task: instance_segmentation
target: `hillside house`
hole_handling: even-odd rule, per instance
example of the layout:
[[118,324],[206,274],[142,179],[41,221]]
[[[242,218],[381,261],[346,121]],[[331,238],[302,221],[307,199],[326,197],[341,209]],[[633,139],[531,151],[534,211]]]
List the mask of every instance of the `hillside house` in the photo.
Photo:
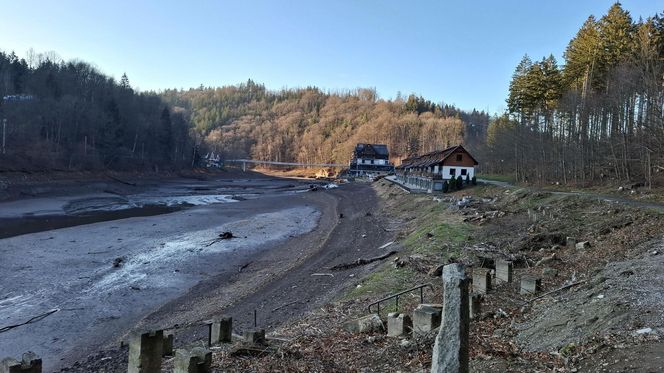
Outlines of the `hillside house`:
[[357,144],[353,153],[352,158],[349,164],[349,174],[357,176],[370,174],[371,175],[390,173],[394,171],[394,165],[389,162],[389,154],[387,145],[381,144]]
[[398,179],[403,183],[431,191],[442,190],[443,181],[460,176],[465,180],[466,178],[471,179],[475,176],[475,167],[479,164],[468,151],[461,145],[457,145],[446,149],[432,152],[421,155],[412,156],[403,160],[400,166],[396,167],[396,174]]

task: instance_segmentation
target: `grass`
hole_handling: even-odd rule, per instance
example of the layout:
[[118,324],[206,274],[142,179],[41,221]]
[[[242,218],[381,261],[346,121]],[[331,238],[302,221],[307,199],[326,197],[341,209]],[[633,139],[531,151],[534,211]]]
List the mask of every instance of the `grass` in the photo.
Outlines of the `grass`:
[[368,276],[362,281],[361,286],[352,289],[344,295],[343,299],[346,300],[370,296],[376,296],[398,292],[408,287],[411,279],[414,278],[415,272],[411,269],[407,267],[395,268],[390,263],[380,267],[374,272]]
[[[404,247],[399,254],[400,257],[419,255],[442,262],[453,256],[458,256],[463,246],[471,241],[476,227],[462,221],[460,217],[449,210],[447,203],[434,203],[431,195],[408,195],[391,193],[391,187],[387,186],[383,189],[379,188],[377,192],[387,204],[386,208],[393,214],[406,220],[411,229],[415,228],[398,241]],[[357,298],[368,297],[376,299],[405,289],[421,282],[423,274],[415,271],[412,267],[395,268],[390,261],[379,267],[371,274],[362,280],[361,286],[349,290],[342,296],[341,300],[349,300]],[[389,311],[390,307],[394,307],[394,302],[387,302],[384,309]]]
[[478,174],[478,179],[483,179],[495,181],[505,182],[510,183],[514,183],[514,176],[512,175],[498,174],[480,174],[479,176]]

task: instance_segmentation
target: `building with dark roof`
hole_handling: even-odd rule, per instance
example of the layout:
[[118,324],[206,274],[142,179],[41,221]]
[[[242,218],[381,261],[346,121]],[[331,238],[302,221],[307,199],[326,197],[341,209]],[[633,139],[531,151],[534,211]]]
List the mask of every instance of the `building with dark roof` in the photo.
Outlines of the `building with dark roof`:
[[357,144],[354,150],[349,166],[349,173],[356,176],[368,174],[384,174],[394,172],[394,165],[389,162],[389,152],[386,144]]
[[396,170],[397,177],[404,183],[412,185],[423,186],[422,189],[435,190],[442,190],[442,181],[461,176],[464,180],[471,179],[475,176],[475,167],[478,163],[472,155],[461,145],[457,145],[446,149],[409,157],[403,160]]

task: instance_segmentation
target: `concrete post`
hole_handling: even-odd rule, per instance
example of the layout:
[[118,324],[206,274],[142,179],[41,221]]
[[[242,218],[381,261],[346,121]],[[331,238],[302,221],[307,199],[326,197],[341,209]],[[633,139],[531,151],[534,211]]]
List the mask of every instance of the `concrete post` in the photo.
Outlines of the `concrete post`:
[[512,261],[500,260],[496,260],[496,279],[498,283],[498,281],[507,282],[512,282],[513,272],[513,265]]
[[157,331],[144,333],[139,335],[136,335],[131,339],[129,348],[128,373],[161,373],[161,361],[163,353],[163,347],[164,337],[162,329]]
[[411,318],[405,314],[393,313],[389,313],[387,320],[387,335],[393,337],[406,336],[411,334],[412,328],[413,326]]
[[538,293],[541,289],[541,279],[536,277],[528,276],[524,276],[521,281],[521,285],[520,294],[525,295],[530,294],[534,294]]
[[37,356],[34,352],[27,352],[22,355],[22,359],[20,362],[12,358],[6,358],[0,361],[0,373],[42,373],[42,359]]
[[211,323],[210,330],[210,344],[213,345],[221,343],[232,343],[232,317],[222,317],[215,320]]
[[174,335],[172,331],[169,331],[164,333],[163,345],[162,352],[162,356],[173,356]]
[[469,311],[469,315],[471,319],[476,320],[481,316],[481,302],[482,296],[479,294],[472,294],[470,296]]
[[465,277],[464,264],[454,263],[445,266],[442,275],[444,291],[443,321],[435,342],[432,358],[431,373],[467,373],[469,368],[469,281]]
[[174,373],[208,373],[211,371],[212,355],[211,351],[201,347],[197,347],[189,351],[182,349],[177,349],[174,364]]
[[441,323],[442,305],[430,304],[421,304],[414,310],[412,319],[413,325],[413,333],[418,334],[425,334],[439,327]]
[[485,268],[473,268],[473,292],[481,294],[487,294],[491,287],[491,278],[490,271]]
[[245,342],[249,343],[262,344],[266,342],[265,331],[264,329],[257,329],[255,330],[246,330],[243,335]]

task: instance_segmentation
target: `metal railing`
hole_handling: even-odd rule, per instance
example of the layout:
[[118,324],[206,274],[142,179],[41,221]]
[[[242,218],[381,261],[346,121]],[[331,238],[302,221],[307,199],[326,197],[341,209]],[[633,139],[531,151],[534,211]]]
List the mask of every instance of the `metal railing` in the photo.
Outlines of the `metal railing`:
[[380,304],[393,298],[395,298],[396,302],[396,309],[398,312],[399,306],[399,296],[419,289],[420,293],[420,303],[424,303],[424,296],[423,289],[426,287],[430,287],[433,291],[433,285],[430,283],[426,284],[422,284],[402,291],[388,296],[373,302],[369,304],[367,308],[370,314],[372,306],[377,306],[377,313],[380,314]]

